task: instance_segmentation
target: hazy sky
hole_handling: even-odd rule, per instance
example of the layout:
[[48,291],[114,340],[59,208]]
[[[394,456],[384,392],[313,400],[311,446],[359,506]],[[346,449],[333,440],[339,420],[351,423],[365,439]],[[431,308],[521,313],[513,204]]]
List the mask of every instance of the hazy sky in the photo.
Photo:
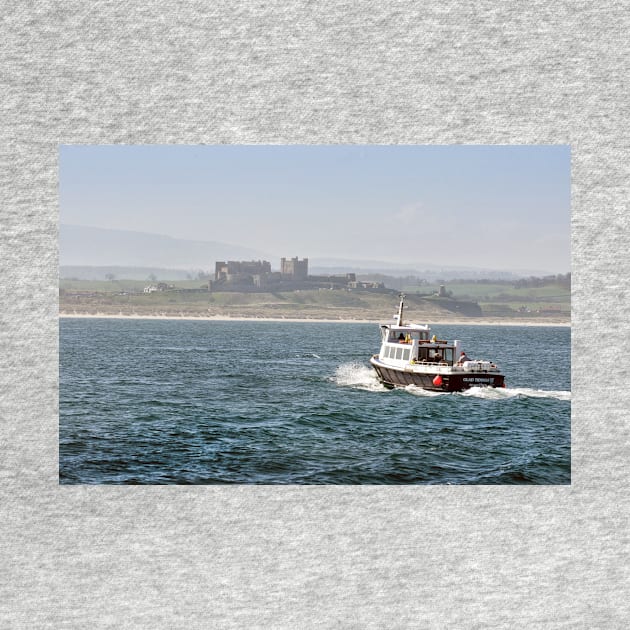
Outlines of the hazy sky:
[[149,232],[187,239],[220,241],[252,247],[279,257],[328,257],[453,266],[488,267],[501,270],[535,269],[561,274],[570,271],[570,148],[566,146],[371,146],[351,145],[301,146],[197,146],[167,145],[163,146],[63,146],[60,150],[60,219],[62,223]]

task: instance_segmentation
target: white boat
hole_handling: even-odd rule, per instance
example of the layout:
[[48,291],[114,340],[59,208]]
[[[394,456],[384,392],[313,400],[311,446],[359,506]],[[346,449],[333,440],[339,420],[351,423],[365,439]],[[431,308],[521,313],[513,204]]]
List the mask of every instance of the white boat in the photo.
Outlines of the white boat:
[[404,297],[401,293],[399,308],[394,324],[380,324],[382,341],[379,354],[373,355],[370,360],[382,384],[389,388],[415,386],[434,391],[460,391],[477,386],[505,387],[505,378],[495,363],[487,360],[471,359],[463,353],[461,341],[457,340],[450,342],[431,335],[431,329],[426,325],[403,322]]

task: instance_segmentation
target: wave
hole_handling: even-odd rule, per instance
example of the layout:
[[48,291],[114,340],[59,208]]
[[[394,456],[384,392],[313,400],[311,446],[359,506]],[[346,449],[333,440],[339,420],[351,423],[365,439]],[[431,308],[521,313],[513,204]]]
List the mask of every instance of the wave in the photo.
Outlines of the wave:
[[409,385],[404,388],[404,390],[416,396],[421,397],[432,397],[450,395],[450,392],[443,392],[423,389],[423,388],[413,385]]
[[545,390],[529,388],[501,388],[479,387],[473,387],[457,394],[463,396],[497,400],[506,399],[517,397],[538,398],[550,398],[567,401],[571,401],[571,392],[559,390]]
[[337,385],[356,388],[371,391],[389,391],[380,382],[377,377],[376,372],[370,367],[355,362],[340,365],[336,370],[332,379]]
[[[474,387],[461,392],[444,392],[428,390],[412,385],[404,387],[404,391],[418,397],[433,397],[449,395],[455,395],[493,400],[500,400],[518,397],[537,398],[548,398],[571,401],[571,392],[559,390],[545,390],[530,388],[508,388]],[[380,383],[375,372],[372,368],[360,363],[355,362],[340,365],[331,380],[340,386],[351,387],[371,391],[391,391]]]

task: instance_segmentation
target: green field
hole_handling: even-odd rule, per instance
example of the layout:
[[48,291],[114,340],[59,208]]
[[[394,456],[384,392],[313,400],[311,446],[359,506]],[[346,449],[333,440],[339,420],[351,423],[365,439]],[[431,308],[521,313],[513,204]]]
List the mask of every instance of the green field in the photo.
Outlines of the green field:
[[[157,283],[144,280],[126,280],[94,281],[61,279],[60,284],[60,311],[70,313],[88,313],[186,315],[221,315],[255,317],[295,317],[373,319],[390,319],[396,309],[398,300],[395,291],[382,293],[357,290],[311,290],[280,292],[209,292],[201,279],[168,282],[169,290],[143,293],[144,287]],[[532,288],[516,288],[508,284],[462,283],[444,286],[449,297],[438,297],[439,285],[406,288],[408,315],[423,319],[486,317],[535,319],[541,317],[570,318],[570,293],[567,288],[551,285]]]
[[[512,314],[527,315],[540,311],[555,312],[565,315],[570,314],[570,290],[565,286],[554,284],[538,287],[517,287],[504,283],[459,283],[451,284],[445,283],[445,290],[458,300],[469,300],[479,303],[484,315],[508,315]],[[439,292],[440,285],[435,284],[419,286],[406,287],[404,291],[427,296]]]
[[[80,290],[63,282],[60,291],[60,312],[67,313],[137,314],[211,316],[268,317],[294,317],[320,319],[377,319],[390,320],[396,311],[398,298],[395,292],[379,292],[336,290],[310,290],[286,292],[219,292],[174,290],[150,293],[130,292],[128,284],[115,291],[115,283],[108,284],[109,291],[96,290],[102,288],[95,282],[80,285]],[[438,319],[450,314],[466,317],[465,304],[459,312],[451,299],[445,306],[438,300],[428,300],[415,296],[408,296],[407,303],[409,317]]]
[[[149,280],[128,280],[124,279],[104,280],[76,280],[63,278],[59,280],[60,289],[71,291],[85,291],[111,293],[126,291],[142,292],[144,288],[150,285],[156,285],[160,280],[153,281]],[[207,281],[198,280],[181,280],[167,281],[167,284],[179,289],[198,289],[203,288],[207,289]]]
[[65,306],[78,305],[131,305],[149,307],[176,305],[182,306],[193,305],[205,305],[210,311],[230,307],[253,308],[267,308],[290,307],[297,310],[307,310],[311,308],[332,309],[336,308],[355,309],[386,308],[390,310],[397,306],[397,297],[392,294],[375,294],[337,290],[317,290],[286,292],[218,292],[182,290],[159,291],[150,293],[134,292],[126,285],[116,290],[110,285],[106,286],[109,290],[105,291],[94,282],[87,283],[79,289],[73,287],[67,288],[64,281],[60,291],[60,303]]
[[[529,287],[517,288],[505,283],[488,284],[482,283],[469,283],[451,284],[445,283],[445,290],[452,292],[454,298],[478,301],[498,301],[541,300],[561,303],[570,301],[570,290],[559,285],[550,285],[539,287]],[[419,287],[407,287],[403,290],[408,293],[431,294],[439,291],[440,286],[436,284],[429,284]]]

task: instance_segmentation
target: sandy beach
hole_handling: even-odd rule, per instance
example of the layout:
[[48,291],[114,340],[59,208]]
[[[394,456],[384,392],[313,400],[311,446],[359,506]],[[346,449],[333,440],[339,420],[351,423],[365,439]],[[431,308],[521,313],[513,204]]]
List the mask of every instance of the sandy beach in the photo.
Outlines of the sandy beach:
[[[179,316],[173,315],[149,314],[76,313],[60,312],[59,318],[95,318],[118,319],[159,320],[210,321],[255,321],[307,323],[325,323],[378,324],[384,321],[376,319],[351,319],[303,318],[281,317],[255,317],[216,315],[199,316],[183,315]],[[427,321],[428,324],[435,325],[514,326],[530,326],[535,327],[554,326],[571,327],[570,322],[553,319],[540,319],[535,321],[524,319],[495,319],[471,318],[466,320],[456,319],[443,319]]]

